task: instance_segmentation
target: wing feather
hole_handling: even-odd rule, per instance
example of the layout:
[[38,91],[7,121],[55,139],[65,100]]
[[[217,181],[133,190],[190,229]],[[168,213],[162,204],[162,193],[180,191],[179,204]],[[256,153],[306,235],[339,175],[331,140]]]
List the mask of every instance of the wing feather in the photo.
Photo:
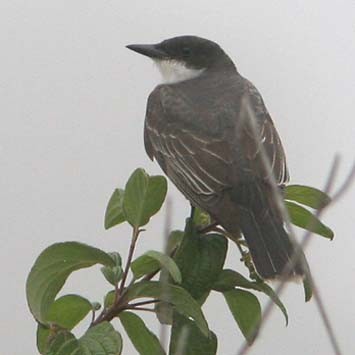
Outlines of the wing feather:
[[[263,178],[268,179],[268,174],[267,170],[272,172],[276,180],[276,184],[283,185],[289,182],[289,176],[285,154],[280,138],[276,130],[273,122],[268,112],[260,94],[253,84],[246,80],[246,88],[247,100],[243,102],[248,104],[252,114],[248,111],[245,121],[255,120],[255,125],[249,124],[244,125],[245,133],[249,138],[245,145],[247,148],[247,154],[257,172],[257,166],[259,166],[259,173]],[[260,169],[263,164],[260,164],[261,161],[269,165],[269,169]]]
[[[220,130],[217,134],[204,130],[203,119],[201,110],[195,110],[193,105],[183,93],[168,86],[158,86],[151,94],[148,101],[144,135],[146,151],[151,159],[155,158],[168,176],[183,193],[189,199],[198,206],[205,208],[207,203],[214,203],[223,195],[223,191],[236,187],[240,181],[255,178],[266,181],[270,178],[270,170],[275,177],[277,183],[281,185],[288,181],[288,174],[284,151],[279,137],[269,114],[257,89],[249,82],[245,80],[246,86],[245,90],[252,113],[239,107],[239,117],[237,107],[228,112],[223,107],[218,111],[205,112],[206,124],[219,124],[218,118],[224,119],[235,116],[234,121],[235,134],[226,130]],[[262,167],[265,155],[270,165],[268,170]],[[251,128],[250,122],[255,122],[255,127]],[[243,120],[243,111],[247,115]],[[221,113],[227,112],[224,118]],[[242,138],[240,143],[237,138]]]
[[[228,166],[231,162],[228,144],[219,139],[208,139],[192,128],[186,126],[182,129],[177,127],[176,122],[170,118],[175,114],[171,112],[167,120],[167,114],[163,107],[158,93],[153,91],[149,98],[145,128],[145,137],[149,138],[148,144],[146,144],[147,153],[154,156],[165,172],[175,184],[190,200],[194,201],[197,205],[201,205],[201,201],[210,202],[221,195],[221,191],[228,187],[231,183],[228,180]],[[178,96],[172,103],[173,98],[169,97],[169,106],[176,107],[180,107],[185,104],[176,101],[180,100]],[[193,114],[187,107],[183,107],[184,116]],[[165,119],[164,124],[160,124],[160,119]]]

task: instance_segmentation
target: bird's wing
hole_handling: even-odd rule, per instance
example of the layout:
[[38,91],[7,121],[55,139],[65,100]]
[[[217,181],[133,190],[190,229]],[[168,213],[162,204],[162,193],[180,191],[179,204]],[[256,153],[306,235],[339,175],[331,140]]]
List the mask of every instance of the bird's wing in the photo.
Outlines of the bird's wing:
[[289,180],[289,175],[284,150],[279,136],[276,130],[272,120],[267,110],[260,94],[253,84],[245,79],[246,90],[240,114],[240,120],[243,121],[244,142],[242,143],[245,148],[246,157],[250,162],[250,166],[253,172],[260,177],[267,180],[271,171],[277,184],[282,185],[286,184]]
[[230,186],[231,182],[230,175],[230,166],[233,162],[233,154],[228,143],[221,137],[207,135],[195,125],[199,119],[185,96],[166,86],[162,86],[155,89],[151,94],[148,101],[145,125],[145,146],[147,153],[151,159],[155,158],[165,172],[174,183],[184,194],[189,199],[195,204],[203,208],[207,205],[215,203],[220,196],[222,191]]
[[[215,203],[217,198],[221,197],[223,191],[230,188],[234,188],[255,179],[268,182],[270,177],[270,172],[274,176],[277,184],[282,185],[288,182],[288,173],[284,151],[280,139],[269,114],[257,89],[249,82],[245,80],[244,96],[234,107],[229,105],[220,105],[214,109],[210,107],[206,112],[196,111],[188,96],[179,90],[168,86],[158,86],[151,94],[148,100],[144,134],[146,150],[151,159],[155,158],[164,171],[185,196],[200,207]],[[218,126],[226,122],[227,126],[222,128]]]

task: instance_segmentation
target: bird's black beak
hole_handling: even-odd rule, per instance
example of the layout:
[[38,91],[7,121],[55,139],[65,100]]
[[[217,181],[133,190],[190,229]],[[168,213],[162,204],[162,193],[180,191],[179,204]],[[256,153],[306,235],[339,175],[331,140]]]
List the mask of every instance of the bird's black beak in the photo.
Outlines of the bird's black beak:
[[157,45],[145,44],[134,44],[125,46],[129,49],[134,51],[138,53],[149,57],[153,59],[163,59],[167,58],[167,54],[162,50],[157,47]]

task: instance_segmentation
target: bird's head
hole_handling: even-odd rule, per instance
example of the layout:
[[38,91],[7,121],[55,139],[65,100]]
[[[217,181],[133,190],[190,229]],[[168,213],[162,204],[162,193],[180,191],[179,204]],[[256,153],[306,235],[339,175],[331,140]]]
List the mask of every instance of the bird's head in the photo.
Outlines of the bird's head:
[[165,40],[156,44],[138,44],[128,45],[127,48],[141,54],[149,57],[154,60],[161,72],[165,83],[173,83],[191,79],[196,77],[203,73],[207,69],[216,67],[223,64],[233,65],[229,58],[217,43],[206,39],[194,36],[181,36]]

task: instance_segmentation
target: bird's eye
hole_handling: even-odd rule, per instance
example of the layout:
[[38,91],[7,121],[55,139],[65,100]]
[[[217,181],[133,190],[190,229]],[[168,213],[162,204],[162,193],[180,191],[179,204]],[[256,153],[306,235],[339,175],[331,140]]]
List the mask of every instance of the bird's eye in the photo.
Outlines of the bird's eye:
[[186,57],[190,56],[191,52],[191,49],[188,47],[183,47],[182,49],[182,53],[184,57]]

